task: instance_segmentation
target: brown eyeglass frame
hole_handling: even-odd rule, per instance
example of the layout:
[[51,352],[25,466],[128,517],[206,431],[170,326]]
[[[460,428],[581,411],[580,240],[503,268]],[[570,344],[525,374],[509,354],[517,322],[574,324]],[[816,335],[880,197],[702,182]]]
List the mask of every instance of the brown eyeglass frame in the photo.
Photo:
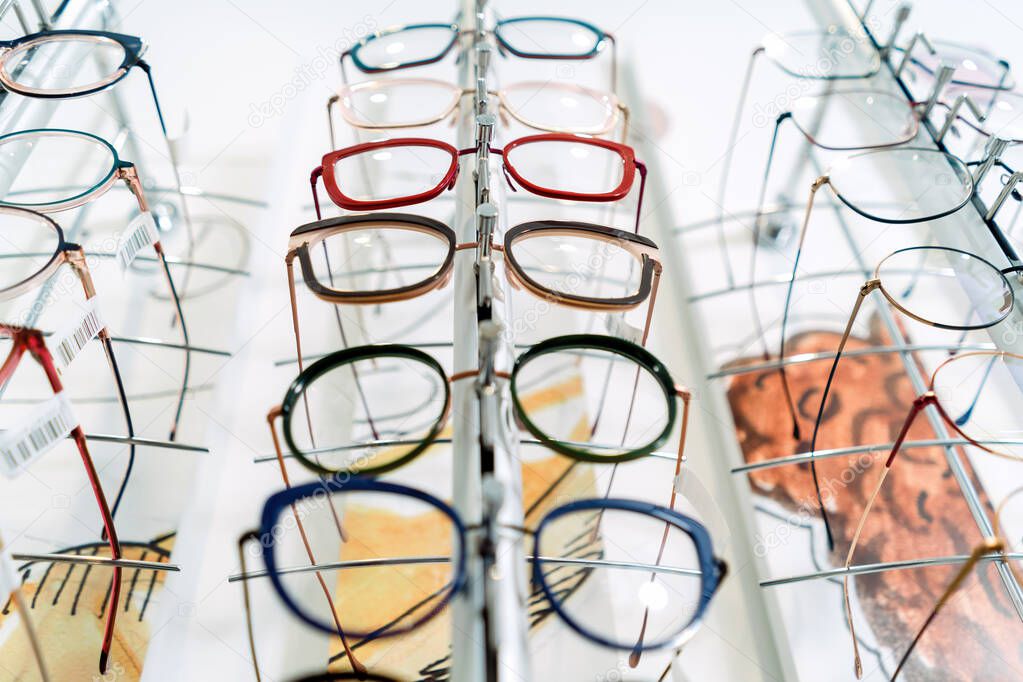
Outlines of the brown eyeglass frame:
[[[405,301],[444,287],[452,277],[454,256],[457,251],[479,247],[477,242],[458,244],[453,230],[442,222],[426,217],[404,213],[371,213],[328,218],[301,226],[292,232],[285,260],[292,311],[292,319],[300,370],[303,368],[294,269],[294,260],[298,259],[304,282],[317,298],[336,305],[347,304],[363,305]],[[492,248],[505,254],[509,284],[553,303],[595,312],[624,312],[636,308],[645,300],[649,301],[640,345],[647,341],[662,270],[657,244],[646,237],[606,226],[574,221],[544,220],[529,222],[513,227],[505,234],[504,246],[493,244]],[[388,229],[404,229],[430,235],[448,245],[448,252],[438,270],[428,278],[408,286],[378,291],[339,291],[326,286],[317,279],[308,251],[317,244],[322,244],[327,238],[347,231],[364,229],[376,224],[384,225]],[[530,277],[514,258],[514,244],[520,240],[550,235],[575,235],[614,244],[627,251],[641,263],[641,277],[637,294],[611,299],[606,299],[569,294],[545,288]]]

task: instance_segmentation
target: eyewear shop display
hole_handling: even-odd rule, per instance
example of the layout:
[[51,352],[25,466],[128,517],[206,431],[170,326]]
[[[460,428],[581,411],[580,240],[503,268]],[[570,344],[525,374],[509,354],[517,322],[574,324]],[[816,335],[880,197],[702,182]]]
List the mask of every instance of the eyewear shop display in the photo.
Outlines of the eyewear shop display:
[[[1023,678],[1023,440],[1020,429],[1023,352],[1019,215],[1023,214],[1023,93],[1000,44],[929,35],[908,4],[827,0],[811,14],[841,22],[768,35],[741,56],[734,91],[705,92],[705,106],[671,112],[697,80],[664,81],[686,59],[632,64],[675,34],[650,23],[666,10],[594,7],[582,17],[508,14],[510,3],[462,0],[447,13],[391,24],[398,7],[377,8],[314,87],[298,88],[276,120],[262,119],[220,150],[185,143],[184,94],[206,97],[193,111],[246,106],[238,88],[284,70],[271,50],[242,52],[251,70],[225,82],[166,55],[196,55],[165,37],[121,34],[154,10],[91,0],[58,3],[0,1],[0,232],[0,681],[199,679],[424,681],[765,679],[976,680]],[[673,225],[672,211],[698,196],[710,219]],[[695,168],[708,147],[702,188],[671,184],[677,170]],[[340,35],[303,19],[303,40]],[[689,45],[735,52],[742,25],[732,40]],[[233,8],[268,35],[262,11]],[[641,83],[666,106],[648,112]],[[682,34],[720,10],[709,5]],[[734,121],[718,111],[736,97]]]

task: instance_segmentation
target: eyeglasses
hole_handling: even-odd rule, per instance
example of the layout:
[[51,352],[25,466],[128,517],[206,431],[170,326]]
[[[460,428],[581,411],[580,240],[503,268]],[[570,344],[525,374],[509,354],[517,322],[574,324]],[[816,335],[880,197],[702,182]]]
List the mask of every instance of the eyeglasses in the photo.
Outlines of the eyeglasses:
[[[327,106],[331,145],[336,148],[333,109],[337,103],[345,121],[353,127],[370,130],[421,127],[440,122],[459,111],[463,97],[477,93],[445,81],[421,78],[368,81],[342,86],[337,95],[330,96]],[[510,116],[524,125],[543,131],[600,136],[612,132],[621,119],[623,143],[627,137],[629,115],[628,110],[613,93],[605,92],[574,84],[536,81],[515,83],[488,94],[496,96],[500,114]]]
[[[330,218],[301,226],[292,233],[286,261],[291,293],[294,301],[293,263],[297,259],[306,285],[319,299],[335,304],[375,304],[407,300],[444,287],[451,278],[455,254],[460,250],[479,247],[476,243],[457,244],[454,232],[446,225],[430,218],[400,213],[379,213]],[[647,335],[662,269],[657,245],[647,238],[610,227],[574,221],[543,220],[524,223],[507,231],[503,245],[492,245],[504,254],[509,280],[514,287],[525,289],[539,298],[571,307],[607,313],[626,312],[649,300],[643,339]],[[415,254],[415,263],[394,262],[395,251]],[[331,261],[358,264],[351,270],[337,270],[330,267]],[[318,245],[323,250],[323,259],[314,258]],[[396,267],[412,274],[394,275]]]
[[[176,322],[180,327],[185,350],[185,367],[169,438],[174,440],[181,417],[189,378],[191,357],[189,337],[181,302],[160,241],[136,167],[131,162],[120,159],[116,150],[109,142],[93,134],[67,129],[30,129],[0,136],[0,156],[25,160],[21,171],[1,201],[0,206],[28,209],[47,214],[60,212],[84,205],[102,196],[119,180],[123,181],[136,199],[141,214],[125,233],[126,237],[120,256],[129,261],[143,248],[151,244],[160,262],[169,293],[175,305]],[[42,178],[51,178],[54,173],[54,158],[66,164],[68,159],[74,159],[74,184],[52,187],[40,187],[35,184]]]
[[[14,40],[0,42],[0,82],[5,90],[24,96],[43,99],[67,99],[88,96],[111,88],[125,78],[132,69],[137,67],[146,74],[154,106],[175,175],[177,190],[181,194],[180,167],[175,149],[169,137],[150,66],[143,58],[147,47],[139,37],[103,31],[71,30],[49,30],[24,36]],[[190,234],[192,229],[188,205],[183,196],[181,202],[185,222]],[[85,64],[92,68],[81,68]]]
[[[375,475],[401,467],[427,450],[444,429],[451,410],[450,383],[476,374],[472,372],[449,377],[433,357],[418,349],[396,343],[346,348],[321,358],[302,371],[289,388],[279,408],[283,438],[290,451],[308,469],[322,475],[352,474]],[[513,402],[520,423],[544,447],[582,462],[615,464],[647,456],[667,443],[678,417],[675,399],[682,399],[681,432],[675,472],[681,470],[689,414],[690,392],[676,385],[664,366],[646,349],[616,337],[582,334],[557,337],[536,344],[518,358],[508,379]],[[569,399],[578,396],[583,375],[600,377],[605,387],[612,385],[630,386],[634,395],[658,396],[648,407],[613,417],[604,414],[604,392],[595,397],[584,413],[577,402],[555,410],[525,398],[527,393],[540,390]],[[597,418],[585,429],[580,424],[588,411]],[[610,432],[621,433],[614,444]],[[339,420],[342,411],[352,416]]]
[[[1010,377],[1023,376],[1023,356],[1005,352],[978,351],[959,354],[944,361],[932,374],[927,391],[915,399],[860,517],[847,554],[845,566],[849,567],[868,515],[916,417],[928,406],[934,406],[939,416],[951,430],[963,437],[970,445],[986,453],[1022,463],[1023,455],[1003,447],[989,445],[992,435],[976,424],[969,424],[981,390],[999,360]],[[854,642],[856,669],[860,670],[861,666],[849,598],[849,583],[847,574],[844,579],[846,615]]]
[[[25,293],[38,289],[64,264],[69,264],[81,283],[86,300],[94,299],[97,294],[84,251],[80,245],[67,242],[60,226],[48,216],[29,210],[0,205],[0,239],[5,251],[0,257],[5,264],[0,270],[0,301],[12,300]],[[86,340],[95,332],[101,343],[113,376],[128,435],[132,439],[135,434],[129,405],[108,329],[94,313],[92,317],[85,321],[82,333]],[[110,512],[116,516],[135,458],[135,443],[129,445],[129,463]],[[70,340],[60,350],[65,360],[72,357],[86,341]]]
[[[6,385],[14,374],[26,351],[43,369],[50,387],[55,396],[62,396],[63,388],[56,366],[41,333],[37,330],[0,324],[0,338],[12,339],[13,346],[0,368],[0,387]],[[116,529],[100,480],[89,452],[85,435],[80,425],[65,424],[62,417],[60,426],[67,426],[79,452],[101,514],[105,537],[109,545],[112,558],[121,559],[121,551]],[[121,567],[114,565],[105,623],[98,670],[105,672],[113,640],[117,609],[119,601],[121,581]],[[39,454],[34,445],[0,453],[7,464],[16,467],[23,465],[23,455]],[[51,420],[39,427],[48,427],[51,436],[57,429],[56,423]],[[36,438],[35,442],[49,440],[41,434],[33,432],[26,436]]]
[[[398,138],[390,140],[366,143],[330,152],[323,157],[322,164],[313,170],[310,178],[318,220],[322,218],[316,183],[321,176],[327,193],[338,207],[354,211],[373,211],[391,209],[426,202],[453,188],[459,171],[459,156],[477,153],[475,148],[460,150],[442,141],[424,138]],[[636,232],[639,225],[646,174],[646,166],[636,158],[632,147],[602,139],[552,133],[522,137],[490,152],[503,156],[503,167],[512,190],[518,184],[531,193],[548,198],[586,202],[608,202],[621,200],[629,194],[638,170],[640,178],[636,217]]]
[[[504,19],[496,22],[493,32],[499,52],[512,54],[519,58],[536,59],[585,60],[595,58],[610,44],[611,48],[612,90],[616,90],[617,58],[616,43],[612,35],[585,21],[558,17],[532,16]],[[343,75],[346,56],[363,73],[377,73],[421,66],[437,62],[444,58],[457,44],[460,34],[459,25],[451,23],[425,23],[406,25],[381,31],[367,37],[341,55],[340,61]]]
[[[873,275],[860,289],[837,348],[821,398],[811,440],[810,451],[815,452],[816,442],[833,380],[862,303],[872,291],[879,290],[890,305],[912,319],[935,328],[964,331],[990,328],[1005,319],[1014,308],[1014,293],[1004,273],[989,262],[969,252],[947,247],[910,247],[893,252],[878,264]],[[815,462],[811,456],[810,466],[829,544],[833,548],[833,538],[827,512],[823,504]],[[796,409],[783,363],[780,372],[786,401],[793,424],[793,433],[799,433]],[[787,300],[782,322],[779,362],[784,363],[787,325],[789,306]],[[949,282],[961,293],[958,301],[950,292]],[[962,311],[966,307],[972,312],[964,321]]]
[[[273,494],[264,506],[258,539],[262,546],[266,573],[246,573],[242,578],[268,576],[282,602],[302,621],[321,632],[336,633],[339,619],[349,639],[363,642],[406,633],[431,620],[465,587],[468,535],[481,529],[467,526],[450,506],[429,494],[407,486],[355,477],[310,483]],[[542,518],[535,530],[515,529],[533,535],[532,579],[565,623],[579,634],[603,646],[635,652],[678,646],[695,633],[712,598],[728,570],[724,562],[714,556],[711,540],[703,525],[675,511],[644,502],[611,498],[578,500],[553,509]],[[340,561],[316,566],[283,567],[289,512],[294,508],[305,526],[326,520],[329,508],[340,510],[347,539],[338,538]],[[339,612],[326,614],[324,601],[309,598],[308,573],[326,573],[342,600],[356,599],[370,585],[385,585],[400,579],[403,586],[394,609],[353,612],[342,603]],[[596,619],[584,612],[580,589],[561,590],[574,568],[579,589],[612,579],[624,594],[637,595],[622,607],[620,617]],[[393,517],[405,531],[421,538],[420,542],[403,544],[403,556],[395,556],[389,540],[374,531],[374,516]],[[655,564],[638,559],[655,553],[646,542],[651,536],[664,538]],[[631,629],[645,621],[655,637],[635,639]]]

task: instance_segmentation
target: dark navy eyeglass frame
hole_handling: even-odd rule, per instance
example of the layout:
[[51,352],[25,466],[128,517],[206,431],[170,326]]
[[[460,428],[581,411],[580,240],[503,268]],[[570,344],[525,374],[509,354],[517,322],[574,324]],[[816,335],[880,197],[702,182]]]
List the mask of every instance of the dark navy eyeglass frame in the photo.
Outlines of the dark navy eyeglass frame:
[[283,512],[302,500],[318,495],[357,491],[387,493],[411,497],[432,506],[449,518],[455,529],[460,546],[452,552],[455,571],[454,578],[444,596],[432,608],[410,625],[389,627],[386,633],[345,631],[347,636],[354,639],[364,639],[403,634],[414,629],[437,615],[463,587],[466,581],[465,567],[467,562],[466,528],[454,509],[438,498],[412,487],[353,476],[342,481],[337,478],[327,478],[283,490],[272,495],[266,501],[262,512],[259,536],[268,575],[275,589],[287,607],[306,624],[327,634],[337,634],[336,626],[319,621],[305,613],[286,590],[277,569],[277,562],[274,550],[274,529]]
[[[711,600],[727,574],[727,564],[715,556],[709,533],[699,522],[676,511],[647,502],[610,498],[597,498],[574,501],[553,509],[542,518],[535,531],[518,529],[534,536],[532,576],[553,608],[572,630],[584,637],[603,646],[619,650],[646,651],[678,646],[688,639],[700,625]],[[615,642],[587,629],[567,613],[544,578],[539,550],[541,533],[548,524],[565,515],[590,510],[595,511],[616,510],[648,515],[689,535],[695,546],[700,570],[701,594],[693,616],[681,630],[657,641],[637,643]],[[413,487],[355,476],[342,481],[337,478],[326,479],[283,490],[270,496],[264,505],[259,532],[267,574],[279,596],[292,613],[308,625],[327,634],[336,634],[336,624],[323,623],[305,613],[285,589],[277,569],[274,529],[283,513],[302,500],[318,495],[357,491],[404,495],[432,506],[447,516],[454,526],[458,540],[457,550],[453,552],[454,576],[445,594],[434,607],[410,625],[365,633],[345,630],[348,637],[362,639],[389,637],[411,631],[437,615],[466,584],[467,542],[467,528],[456,511],[440,499]]]
[[[538,15],[501,19],[496,22],[493,32],[498,48],[502,55],[509,53],[518,57],[530,59],[583,60],[592,59],[603,51],[607,42],[612,43],[612,91],[616,90],[617,80],[617,53],[614,36],[590,23],[579,19],[553,16]],[[344,77],[344,61],[347,56],[361,72],[373,74],[437,63],[452,50],[462,32],[456,23],[421,23],[400,26],[376,32],[364,38],[343,53],[340,58],[341,70]],[[375,40],[401,32],[424,29],[447,29],[451,31],[451,38],[435,55],[407,62],[399,62],[392,66],[383,67],[366,64],[358,55],[361,49]],[[518,48],[501,29],[518,24],[539,21],[563,23],[583,28],[594,35],[594,45],[589,51],[562,54],[545,52],[535,52]]]
[[[540,585],[545,597],[552,607],[570,628],[578,634],[605,647],[626,651],[649,651],[678,646],[685,642],[700,625],[711,600],[727,574],[727,564],[714,555],[710,535],[704,526],[690,517],[671,509],[643,501],[609,498],[576,500],[551,510],[542,519],[533,533],[535,537],[532,566],[532,576],[534,583]],[[629,642],[616,642],[586,628],[565,611],[551,588],[544,579],[539,551],[542,532],[549,523],[565,515],[589,510],[598,511],[615,510],[643,514],[657,519],[680,530],[689,536],[696,548],[701,577],[701,595],[692,618],[681,630],[663,639],[650,642],[644,640],[640,646],[633,637]]]
[[[4,89],[19,95],[43,99],[65,99],[88,96],[107,89],[122,81],[134,67],[139,67],[146,75],[163,135],[168,135],[165,122],[149,64],[142,58],[148,47],[141,38],[112,32],[88,30],[49,30],[23,36],[14,40],[0,42],[0,49],[15,50],[27,44],[35,42],[43,44],[49,39],[56,39],[80,37],[93,40],[102,39],[109,40],[121,46],[124,51],[124,56],[121,63],[114,72],[113,78],[93,87],[83,89],[72,94],[40,91],[35,88],[26,89],[18,86],[16,82],[0,77]],[[10,53],[4,53],[0,58],[1,66]]]

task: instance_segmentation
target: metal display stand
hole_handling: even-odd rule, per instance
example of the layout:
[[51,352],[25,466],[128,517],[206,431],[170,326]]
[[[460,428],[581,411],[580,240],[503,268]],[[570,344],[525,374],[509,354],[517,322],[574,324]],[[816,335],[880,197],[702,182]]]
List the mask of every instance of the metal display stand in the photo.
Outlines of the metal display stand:
[[454,226],[460,242],[477,242],[476,251],[466,251],[454,261],[455,314],[453,344],[454,372],[479,372],[474,382],[456,381],[453,390],[453,474],[454,506],[470,528],[481,529],[471,535],[467,571],[467,587],[453,602],[452,655],[452,682],[530,680],[527,652],[525,588],[522,536],[501,529],[522,526],[520,466],[515,455],[517,432],[511,427],[509,390],[496,382],[496,371],[512,357],[501,330],[509,316],[508,303],[497,300],[494,288],[495,266],[490,245],[500,216],[492,188],[489,147],[498,118],[491,113],[487,84],[491,53],[485,31],[485,1],[461,0],[460,21],[465,40],[460,60],[459,83],[464,89],[475,92],[471,114],[460,118],[458,134],[459,148],[477,148],[474,171],[459,173]]

